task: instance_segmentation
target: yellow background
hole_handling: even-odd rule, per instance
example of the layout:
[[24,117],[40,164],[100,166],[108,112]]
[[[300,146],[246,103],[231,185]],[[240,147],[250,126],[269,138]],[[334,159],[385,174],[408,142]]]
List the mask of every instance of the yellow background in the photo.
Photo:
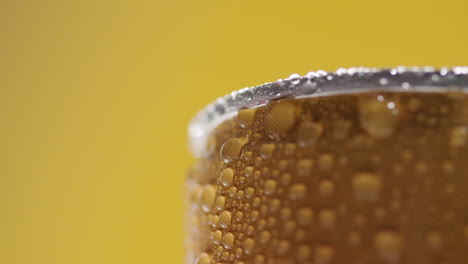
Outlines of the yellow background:
[[0,0],[0,264],[182,263],[182,186],[185,171],[192,159],[186,150],[186,125],[191,116],[210,101],[233,90],[283,78],[295,72],[302,74],[317,69],[334,70],[339,67],[362,66],[428,65],[441,66],[463,65],[468,63],[468,1],[414,1],[406,0],[384,1],[275,1],[235,0],[100,1]]

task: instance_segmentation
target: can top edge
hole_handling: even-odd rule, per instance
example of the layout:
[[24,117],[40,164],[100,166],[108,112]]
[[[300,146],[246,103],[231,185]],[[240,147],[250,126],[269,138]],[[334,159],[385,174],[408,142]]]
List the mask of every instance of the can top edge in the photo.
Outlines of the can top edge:
[[306,75],[292,74],[287,78],[251,87],[240,89],[217,99],[198,112],[194,118],[190,121],[188,129],[188,140],[190,152],[196,157],[200,157],[203,152],[207,137],[212,129],[227,119],[235,115],[239,109],[263,106],[270,101],[286,97],[291,98],[302,98],[340,94],[362,92],[371,90],[382,91],[418,92],[425,91],[461,89],[465,91],[468,87],[468,66],[446,67],[438,68],[426,66],[422,67],[409,67],[400,66],[393,68],[372,68],[362,67],[340,68],[333,72],[328,72],[321,70],[308,72]]

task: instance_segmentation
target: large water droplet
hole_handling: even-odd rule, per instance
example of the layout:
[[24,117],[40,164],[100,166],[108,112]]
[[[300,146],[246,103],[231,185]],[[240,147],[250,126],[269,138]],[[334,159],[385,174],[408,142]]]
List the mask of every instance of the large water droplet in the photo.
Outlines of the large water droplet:
[[239,159],[243,147],[246,143],[248,141],[244,138],[232,138],[227,141],[223,144],[221,148],[220,153],[221,158],[224,162],[229,163],[238,159]]
[[251,127],[255,120],[255,116],[258,109],[256,108],[252,108],[254,109],[243,109],[239,110],[237,117],[238,122],[241,127],[243,128],[247,128]]
[[370,96],[363,96],[360,101],[360,116],[361,124],[364,129],[367,133],[373,137],[378,138],[385,138],[392,135],[398,123],[399,106],[397,102],[393,100],[389,99],[385,99],[382,95],[377,96],[377,98]]
[[268,107],[268,111],[266,114],[264,122],[266,129],[273,133],[278,134],[284,134],[290,131],[293,127],[296,121],[297,109],[293,103],[285,101],[277,101],[271,103]]

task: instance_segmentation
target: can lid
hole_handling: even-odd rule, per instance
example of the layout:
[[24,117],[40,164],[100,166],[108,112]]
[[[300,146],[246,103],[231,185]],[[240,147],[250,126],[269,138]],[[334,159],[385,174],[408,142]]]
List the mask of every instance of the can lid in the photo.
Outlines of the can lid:
[[291,98],[303,98],[372,91],[427,92],[443,92],[449,90],[461,90],[468,93],[468,66],[444,67],[437,69],[433,67],[409,67],[400,66],[393,68],[370,68],[364,67],[340,68],[332,73],[321,70],[309,72],[305,75],[293,74],[286,78],[252,87],[248,87],[231,93],[219,98],[200,111],[189,123],[188,134],[189,149],[195,157],[201,157],[203,153],[209,133],[224,121],[236,115],[239,109],[263,106],[270,101],[286,97]]

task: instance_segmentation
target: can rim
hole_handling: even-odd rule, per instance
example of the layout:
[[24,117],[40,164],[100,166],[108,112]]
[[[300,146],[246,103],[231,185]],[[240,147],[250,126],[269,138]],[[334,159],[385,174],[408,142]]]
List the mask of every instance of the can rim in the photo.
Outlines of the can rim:
[[244,88],[218,98],[196,114],[189,124],[188,129],[188,140],[190,152],[196,157],[201,157],[209,134],[213,129],[226,120],[234,116],[241,108],[253,108],[265,105],[271,101],[283,98],[304,98],[374,91],[424,92],[445,92],[449,90],[459,90],[468,93],[468,66],[445,67],[437,68],[428,66],[420,67],[415,66],[409,67],[399,66],[392,68],[374,68],[362,67],[340,68],[332,72],[327,72],[323,70],[311,71],[304,75],[291,74],[288,78]]

